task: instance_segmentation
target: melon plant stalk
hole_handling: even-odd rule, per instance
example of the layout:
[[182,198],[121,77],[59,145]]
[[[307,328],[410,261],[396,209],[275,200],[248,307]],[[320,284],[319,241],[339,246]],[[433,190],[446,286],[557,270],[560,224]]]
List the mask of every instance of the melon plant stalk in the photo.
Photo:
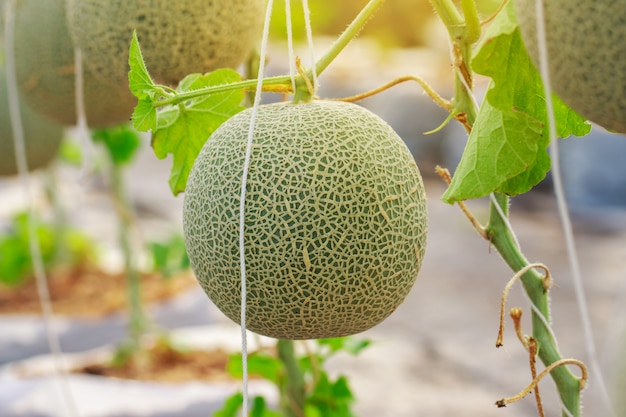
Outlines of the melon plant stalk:
[[[467,26],[456,20],[449,20],[447,24],[454,56],[461,58],[455,65],[457,69],[455,79],[455,92],[454,103],[457,120],[462,122],[470,133],[470,141],[476,121],[466,115],[477,114],[475,102],[471,96],[471,80],[472,66],[471,42],[467,42],[468,34],[472,32],[472,20],[467,20]],[[523,275],[522,280],[525,289],[531,301],[537,308],[539,312],[532,310],[532,336],[538,341],[539,347],[538,354],[544,365],[548,366],[562,359],[555,340],[546,325],[549,321],[549,295],[542,285],[542,278],[536,271],[532,270]],[[515,237],[509,227],[508,220],[501,215],[508,216],[510,197],[502,193],[496,192],[490,206],[489,222],[485,230],[485,238],[490,241],[513,271],[518,271],[529,264],[517,244]],[[566,367],[557,367],[550,373],[555,382],[564,406],[573,416],[578,417],[581,411],[580,396],[581,382]],[[431,0],[437,11],[448,10],[456,7],[448,0]],[[508,4],[508,11],[510,17],[512,5]],[[500,15],[506,15],[506,8]]]
[[121,168],[112,162],[111,167],[112,174],[111,177],[113,184],[113,194],[119,221],[119,240],[124,259],[124,268],[127,278],[129,316],[130,320],[129,327],[129,335],[130,351],[135,352],[139,350],[141,338],[146,330],[146,318],[144,314],[141,300],[140,281],[139,272],[135,263],[130,234],[134,224],[132,214],[132,206],[128,200],[127,192],[124,186],[123,173]]
[[118,221],[119,242],[123,257],[124,269],[127,279],[127,300],[129,319],[128,343],[119,350],[118,354],[122,355],[124,359],[131,355],[139,352],[140,340],[144,334],[147,326],[147,319],[144,313],[141,300],[140,277],[135,254],[132,236],[135,229],[135,221],[132,204],[129,200],[124,178],[124,166],[130,162],[135,154],[140,142],[136,132],[126,125],[121,125],[114,128],[92,130],[92,139],[103,145],[108,158],[113,200]]

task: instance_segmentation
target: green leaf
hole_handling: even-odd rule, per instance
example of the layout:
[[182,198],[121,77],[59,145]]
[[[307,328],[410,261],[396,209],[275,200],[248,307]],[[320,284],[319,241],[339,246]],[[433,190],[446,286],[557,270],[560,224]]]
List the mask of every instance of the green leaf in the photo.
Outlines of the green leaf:
[[113,162],[117,166],[121,166],[130,163],[141,145],[141,141],[136,131],[126,124],[103,129],[96,129],[92,131],[92,138],[95,142],[99,142],[103,144],[107,150]]
[[[244,98],[243,88],[215,94],[201,96],[175,106],[171,106],[157,113],[157,127],[153,135],[152,146],[157,157],[163,159],[169,154],[173,154],[173,165],[170,175],[169,184],[174,195],[184,191],[189,173],[200,150],[213,131],[229,118],[245,108],[241,105]],[[206,87],[228,84],[242,80],[240,76],[236,71],[228,69],[220,69],[204,75],[198,74],[191,74],[182,80],[177,89],[177,93],[188,92]]]
[[67,140],[63,140],[58,154],[61,161],[75,167],[79,167],[82,161],[82,150],[80,145],[76,142]]
[[267,407],[267,403],[265,398],[261,396],[255,396],[252,401],[252,406],[250,412],[250,417],[283,417],[282,413],[272,410]]
[[171,236],[168,240],[161,242],[152,242],[148,245],[152,256],[153,265],[153,269],[161,274],[165,278],[169,278],[176,274],[189,268],[190,262],[187,254],[183,237],[177,234]]
[[[450,186],[441,198],[448,203],[482,197],[494,191],[502,192],[511,195],[525,193],[542,180],[550,169],[550,160],[547,148],[549,144],[549,130],[543,83],[539,74],[530,59],[524,47],[511,2],[509,2],[489,27],[472,61],[473,70],[492,79],[461,159]],[[590,131],[590,125],[554,95],[553,97],[557,135],[563,138],[573,135],[585,135]]]
[[89,259],[92,255],[93,248],[87,237],[74,230],[65,227],[60,229],[58,224],[44,222],[39,218],[29,219],[28,213],[20,212],[13,217],[9,227],[0,233],[0,284],[11,286],[20,285],[32,276],[33,270],[30,243],[29,220],[35,222],[37,238],[39,245],[39,250],[44,264],[44,268],[48,269],[52,266],[57,264],[76,265]]
[[343,337],[320,339],[317,340],[318,345],[324,347],[328,347],[331,353],[333,354],[339,351],[344,351],[349,353],[355,355],[359,354],[362,350],[371,345],[371,341],[366,339],[359,339],[354,337],[346,336],[348,337]]
[[504,112],[494,108],[487,99],[483,104],[474,125],[460,163],[456,171],[452,182],[443,197],[445,201],[451,202],[473,198],[477,198],[487,195],[496,189],[505,181],[527,170],[536,160],[538,147],[544,127],[541,122],[522,112]]
[[146,99],[140,99],[134,109],[131,117],[133,125],[136,129],[140,131],[144,131],[155,130],[157,125],[157,113],[151,101]]
[[320,415],[326,417],[353,417],[351,410],[351,406],[354,401],[354,397],[349,387],[347,379],[341,375],[335,382],[331,382],[326,372],[322,371],[320,373],[315,386],[314,386],[310,395],[307,399],[307,415]]
[[129,50],[129,64],[130,68],[129,75],[129,88],[132,94],[138,98],[138,103],[133,112],[132,117],[133,125],[137,130],[142,131],[154,130],[156,127],[157,114],[156,109],[153,103],[157,99],[158,95],[161,91],[154,83],[149,74],[142,55],[137,36],[136,31],[134,31]]
[[[254,352],[248,356],[248,371],[250,375],[256,375],[261,377],[278,385],[280,379],[284,369],[282,362],[277,358],[262,352]],[[238,378],[242,377],[243,373],[242,367],[241,354],[232,354],[229,358],[227,365],[227,370],[230,375]]]
[[138,40],[136,31],[133,31],[133,34],[129,50],[129,64],[130,68],[129,75],[129,87],[131,92],[139,99],[146,99],[154,97],[155,85],[149,74],[142,55]]
[[354,399],[352,392],[349,386],[347,378],[342,376],[337,379],[337,381],[331,386],[333,398],[339,399],[350,402]]
[[213,417],[238,417],[238,411],[241,407],[243,403],[243,393],[237,392],[225,400],[223,407],[219,410],[217,410],[213,413]]

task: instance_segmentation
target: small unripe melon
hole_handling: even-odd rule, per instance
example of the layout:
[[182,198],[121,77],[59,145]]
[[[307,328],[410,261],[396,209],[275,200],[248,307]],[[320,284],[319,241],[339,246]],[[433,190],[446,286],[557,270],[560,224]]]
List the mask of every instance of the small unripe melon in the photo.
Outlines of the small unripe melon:
[[[567,104],[587,119],[612,131],[626,133],[626,0],[543,0],[549,68],[552,89]],[[537,66],[539,62],[536,29],[535,0],[515,0],[516,12],[525,44],[531,57]]]
[[[247,282],[247,328],[256,333],[280,339],[306,339],[336,337],[362,332],[380,323],[401,304],[414,284],[425,252],[427,223],[426,202],[421,175],[411,154],[399,136],[379,117],[357,105],[341,102],[315,101],[303,104],[281,103],[260,106],[257,113],[245,203],[245,255]],[[235,322],[240,322],[241,284],[239,249],[239,207],[243,165],[251,113],[250,108],[232,117],[213,133],[198,156],[189,177],[184,200],[184,235],[192,267],[202,287],[217,307]]]
[[[46,166],[56,155],[63,137],[63,127],[45,118],[32,110],[24,103],[20,101],[20,112],[23,129],[26,158],[29,170],[33,170]],[[0,176],[9,176],[18,174],[17,164],[15,156],[14,137],[9,111],[9,102],[4,67],[0,61]]]
[[[76,124],[74,47],[67,28],[65,12],[65,0],[18,0],[17,5],[15,27],[15,62],[19,87],[23,97],[33,109],[53,120],[66,125]],[[113,125],[128,121],[137,102],[126,85],[122,88],[106,83],[95,77],[83,64],[83,87],[87,121],[90,126],[97,127]]]
[[114,83],[128,82],[128,52],[133,30],[136,30],[144,59],[151,75],[157,82],[175,85],[189,73],[204,73],[221,67],[237,67],[246,59],[255,45],[260,33],[266,0],[108,0],[68,0],[67,9],[71,34],[76,44],[83,50],[89,66],[96,74]]

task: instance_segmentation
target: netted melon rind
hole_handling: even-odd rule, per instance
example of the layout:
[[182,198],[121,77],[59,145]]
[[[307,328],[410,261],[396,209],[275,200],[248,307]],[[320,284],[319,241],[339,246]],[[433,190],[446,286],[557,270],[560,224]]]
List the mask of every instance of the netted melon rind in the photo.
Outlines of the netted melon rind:
[[[426,245],[426,202],[421,176],[411,154],[399,136],[382,120],[372,113],[354,104],[322,101],[304,104],[276,104],[260,106],[255,125],[255,135],[247,187],[245,218],[247,289],[247,326],[249,330],[269,337],[288,339],[311,339],[343,336],[364,331],[380,323],[402,303],[413,285],[421,265]],[[198,156],[188,180],[184,204],[184,228],[186,244],[193,270],[209,298],[233,321],[239,322],[241,297],[238,231],[241,177],[250,116],[249,109],[226,121],[209,139]]]
[[[55,157],[63,137],[63,127],[45,118],[32,110],[24,103],[20,101],[20,112],[23,130],[26,158],[29,170],[34,170],[48,165]],[[16,175],[18,171],[15,155],[13,132],[9,111],[9,105],[6,87],[6,80],[4,67],[0,64],[0,176],[9,176]]]
[[70,31],[75,42],[84,52],[86,60],[94,73],[106,80],[116,83],[127,81],[129,48],[132,34],[136,28],[143,56],[152,77],[159,83],[175,85],[187,74],[208,72],[218,68],[239,66],[249,55],[260,36],[265,0],[128,0],[120,1],[106,0],[68,0],[67,8]]
[[[20,0],[17,7],[15,29],[15,50],[17,78],[20,92],[31,108],[49,118],[65,125],[76,125],[74,46],[67,30],[65,11],[65,0]],[[137,101],[125,84],[124,88],[103,82],[92,75],[88,69],[84,68],[83,82],[84,98],[88,125],[94,127],[103,127],[129,121]]]
[[[551,87],[568,105],[586,118],[612,131],[626,134],[626,2],[622,0],[544,0],[547,42],[549,62]],[[538,52],[534,0],[515,0],[516,12],[525,44],[533,61],[538,65]]]

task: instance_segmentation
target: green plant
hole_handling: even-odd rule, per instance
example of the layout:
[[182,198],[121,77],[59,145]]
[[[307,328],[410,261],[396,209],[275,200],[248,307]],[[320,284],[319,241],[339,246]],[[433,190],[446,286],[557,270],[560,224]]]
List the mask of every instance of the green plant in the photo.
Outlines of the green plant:
[[[581,392],[588,378],[586,367],[581,362],[563,358],[557,346],[555,333],[550,326],[549,301],[551,281],[547,272],[540,274],[535,264],[529,264],[516,241],[508,216],[510,197],[527,192],[542,180],[550,170],[551,162],[547,149],[554,130],[557,137],[587,134],[591,128],[589,124],[554,95],[546,95],[542,79],[525,50],[512,2],[503,2],[494,15],[482,23],[475,0],[430,0],[448,31],[453,61],[455,89],[452,100],[443,99],[419,77],[412,76],[390,83],[387,87],[403,80],[416,80],[435,101],[449,112],[449,116],[442,124],[454,118],[469,132],[465,152],[452,178],[442,168],[439,173],[451,183],[441,199],[448,203],[459,203],[480,235],[496,248],[506,263],[517,273],[533,306],[531,335],[522,341],[534,364],[535,355],[544,363],[545,369],[538,373],[533,364],[533,381],[520,395],[498,401],[497,405],[504,406],[533,390],[542,377],[549,373],[554,381],[564,408],[563,415],[581,416]],[[260,80],[264,91],[294,93],[296,102],[307,101],[315,92],[313,73],[320,74],[358,32],[381,4],[383,0],[371,0],[345,31],[311,69],[300,68],[292,89],[291,76],[279,76],[241,82],[234,74],[228,82],[223,71],[221,85],[216,75],[208,74],[202,77],[206,85],[194,84],[200,76],[185,79],[175,91],[154,83],[148,74],[135,37],[130,48],[130,88],[139,100],[133,116],[134,125],[140,130],[152,130],[155,137],[153,147],[157,155],[174,154],[170,186],[175,194],[184,190],[187,176],[202,144],[223,120],[214,116],[239,113],[244,90],[254,90]],[[489,196],[489,221],[484,227],[467,209],[462,201]],[[489,77],[491,81],[482,104],[479,108],[473,95],[474,73]],[[579,378],[565,366],[571,364],[579,366],[583,375]],[[287,351],[293,348],[292,342],[281,340],[277,344]],[[302,385],[296,380],[289,387],[296,389]],[[301,390],[294,398],[302,404]],[[209,110],[200,116],[200,109]],[[208,123],[212,129],[203,131]]]
[[111,181],[112,195],[115,206],[118,221],[119,243],[124,258],[124,270],[127,277],[128,287],[128,305],[130,322],[129,327],[128,340],[119,348],[128,354],[139,351],[141,338],[144,334],[148,325],[141,300],[140,274],[135,255],[132,235],[135,228],[135,221],[134,210],[130,201],[124,178],[124,167],[130,163],[135,155],[140,145],[140,140],[136,131],[127,125],[120,125],[113,128],[92,130],[92,138],[94,142],[102,144],[107,153],[108,161],[109,177]]
[[[626,72],[626,44],[623,40],[626,36],[626,4],[619,0],[574,1],[569,0],[544,0],[544,8],[546,39],[551,87],[571,107],[590,120],[612,131],[626,133],[626,80],[623,74]],[[538,47],[535,2],[531,0],[516,0],[515,5],[523,38],[535,65],[539,65],[539,51]]]
[[[56,224],[38,221],[36,232],[40,245],[45,268],[49,270],[57,266],[73,266],[77,267],[92,261],[94,254],[93,244],[85,235],[74,229],[66,227],[59,228]],[[8,227],[0,233],[0,284],[8,286],[18,286],[34,275],[29,243],[28,218],[27,213],[18,213],[13,216]]]
[[[260,377],[274,384],[281,395],[278,407],[273,407],[261,396],[253,398],[250,415],[262,417],[292,417],[304,415],[314,417],[354,417],[352,406],[355,400],[346,376],[331,377],[324,368],[327,361],[340,352],[357,355],[372,343],[368,340],[360,340],[353,337],[340,337],[342,338],[319,339],[312,342],[302,341],[296,346],[302,348],[302,352],[296,352],[291,344],[285,340],[279,341],[275,349],[261,349],[250,354],[248,358],[249,373],[253,376]],[[242,393],[236,393],[226,400],[222,409],[214,413],[213,417],[236,417],[244,399]],[[230,357],[227,367],[230,374],[238,378],[242,377],[242,359],[240,354],[235,354]]]
[[100,78],[116,85],[126,85],[128,69],[128,43],[135,29],[142,42],[146,59],[151,64],[151,74],[161,83],[175,85],[187,74],[193,72],[204,72],[223,67],[236,67],[243,63],[253,49],[260,31],[264,0],[216,0],[212,1],[194,0],[161,1],[135,0],[129,1],[67,0],[67,12],[70,31],[76,45],[82,49],[88,67]]
[[169,279],[179,272],[187,270],[190,266],[190,262],[186,251],[184,239],[180,234],[173,234],[168,239],[160,241],[151,241],[148,245],[152,261],[152,268],[163,276],[164,278]]

